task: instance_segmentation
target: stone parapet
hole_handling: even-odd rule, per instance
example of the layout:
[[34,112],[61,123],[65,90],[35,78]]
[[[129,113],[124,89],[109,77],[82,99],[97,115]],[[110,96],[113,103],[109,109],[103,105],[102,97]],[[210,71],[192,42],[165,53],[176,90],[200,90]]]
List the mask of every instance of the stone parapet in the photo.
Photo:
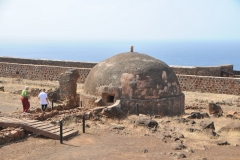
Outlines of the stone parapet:
[[220,77],[221,75],[221,71],[232,73],[233,73],[233,65],[221,65],[219,66],[211,66],[207,67],[191,66],[170,66],[176,74],[192,75],[207,76],[213,76]]
[[94,67],[97,63],[83,62],[66,61],[60,60],[53,60],[37,59],[26,59],[22,58],[6,57],[0,57],[0,62],[12,63],[27,64],[42,65],[57,66],[68,67],[85,68],[90,68]]
[[[74,67],[64,67],[56,66],[36,65],[26,64],[10,63],[0,62],[0,76],[2,77],[19,78],[35,80],[43,80],[58,81],[60,77],[61,73],[63,73],[70,69],[71,69]],[[77,82],[80,83],[84,83],[85,80],[91,69],[90,68],[73,68],[75,69],[78,71],[80,76],[79,77]]]
[[207,93],[226,94],[229,94],[240,95],[240,78],[224,77],[205,76],[187,75],[181,75],[179,74],[177,75],[182,91],[204,92]]

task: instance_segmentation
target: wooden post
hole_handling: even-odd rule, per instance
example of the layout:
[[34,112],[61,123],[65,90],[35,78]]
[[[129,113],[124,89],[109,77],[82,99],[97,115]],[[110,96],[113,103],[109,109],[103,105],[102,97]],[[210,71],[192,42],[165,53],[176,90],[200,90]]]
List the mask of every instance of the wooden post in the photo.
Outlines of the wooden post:
[[54,105],[53,107],[54,103],[53,101],[54,101],[52,98],[52,111],[53,109]]
[[85,133],[85,115],[84,113],[82,117],[83,127],[83,133]]
[[136,115],[139,116],[139,112],[138,103],[136,103]]
[[80,101],[80,107],[82,107],[82,101]]
[[62,120],[58,121],[60,122],[60,143],[63,144],[62,133]]

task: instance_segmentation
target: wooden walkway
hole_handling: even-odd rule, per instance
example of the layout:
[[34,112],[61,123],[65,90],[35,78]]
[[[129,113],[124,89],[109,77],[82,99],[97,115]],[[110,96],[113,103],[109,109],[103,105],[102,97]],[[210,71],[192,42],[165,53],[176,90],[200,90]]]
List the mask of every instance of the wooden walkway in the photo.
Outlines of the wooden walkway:
[[[17,118],[3,117],[0,116],[0,127],[5,127],[3,128],[12,127],[21,127],[25,130],[32,132],[38,135],[42,135],[53,139],[59,140],[60,138],[60,126],[56,126],[51,124],[46,123],[36,120],[18,119]],[[62,132],[63,136],[62,134],[63,139],[67,139],[72,137],[78,134],[78,130],[63,128]]]

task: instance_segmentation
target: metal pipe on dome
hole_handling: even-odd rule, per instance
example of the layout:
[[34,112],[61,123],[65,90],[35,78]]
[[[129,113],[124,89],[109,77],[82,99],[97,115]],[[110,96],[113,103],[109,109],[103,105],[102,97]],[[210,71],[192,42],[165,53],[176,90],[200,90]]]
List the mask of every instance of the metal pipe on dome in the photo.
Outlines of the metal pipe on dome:
[[130,46],[130,52],[133,52],[134,50],[134,46],[132,46],[134,45]]

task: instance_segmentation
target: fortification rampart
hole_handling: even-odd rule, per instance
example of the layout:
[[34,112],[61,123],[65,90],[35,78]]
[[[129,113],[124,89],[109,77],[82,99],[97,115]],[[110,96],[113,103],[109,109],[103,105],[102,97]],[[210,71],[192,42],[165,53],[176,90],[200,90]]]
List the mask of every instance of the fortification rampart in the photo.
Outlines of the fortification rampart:
[[220,77],[206,76],[186,75],[182,75],[178,74],[177,76],[180,84],[181,86],[182,91],[191,91],[196,92],[194,91],[211,93],[224,94],[229,94],[240,95],[240,78],[226,77]]
[[[48,80],[52,81],[55,80],[59,80],[61,73],[63,73],[68,70],[73,68],[73,67],[50,66],[44,65],[21,64],[15,63],[10,63],[0,62],[0,73],[1,77],[5,77],[20,78],[35,80]],[[84,83],[85,80],[91,69],[92,68],[74,68],[77,69],[78,71],[80,76],[78,80],[78,83]]]
[[0,62],[12,63],[27,64],[41,65],[56,66],[68,67],[83,68],[90,68],[94,67],[97,63],[80,62],[67,61],[53,60],[36,59],[28,59],[20,58],[4,57],[0,57]]
[[214,66],[206,67],[190,66],[170,66],[176,74],[192,75],[207,76],[214,76],[218,77],[222,76],[222,71],[230,73],[233,73],[233,65],[222,65],[220,66]]
[[[240,71],[233,70],[233,65],[220,65],[222,66],[206,67],[197,67],[175,66],[170,66],[177,75],[183,91],[193,91],[214,93],[227,94],[231,94],[240,95],[240,79],[238,75],[240,75]],[[59,80],[60,74],[68,70],[73,68],[77,69],[80,75],[77,83],[84,83],[84,82],[92,67],[96,65],[96,63],[73,62],[69,61],[56,61],[46,60],[24,59],[18,58],[0,57],[0,77],[20,78],[36,80]],[[221,77],[221,71],[232,73],[236,76],[234,77]]]

